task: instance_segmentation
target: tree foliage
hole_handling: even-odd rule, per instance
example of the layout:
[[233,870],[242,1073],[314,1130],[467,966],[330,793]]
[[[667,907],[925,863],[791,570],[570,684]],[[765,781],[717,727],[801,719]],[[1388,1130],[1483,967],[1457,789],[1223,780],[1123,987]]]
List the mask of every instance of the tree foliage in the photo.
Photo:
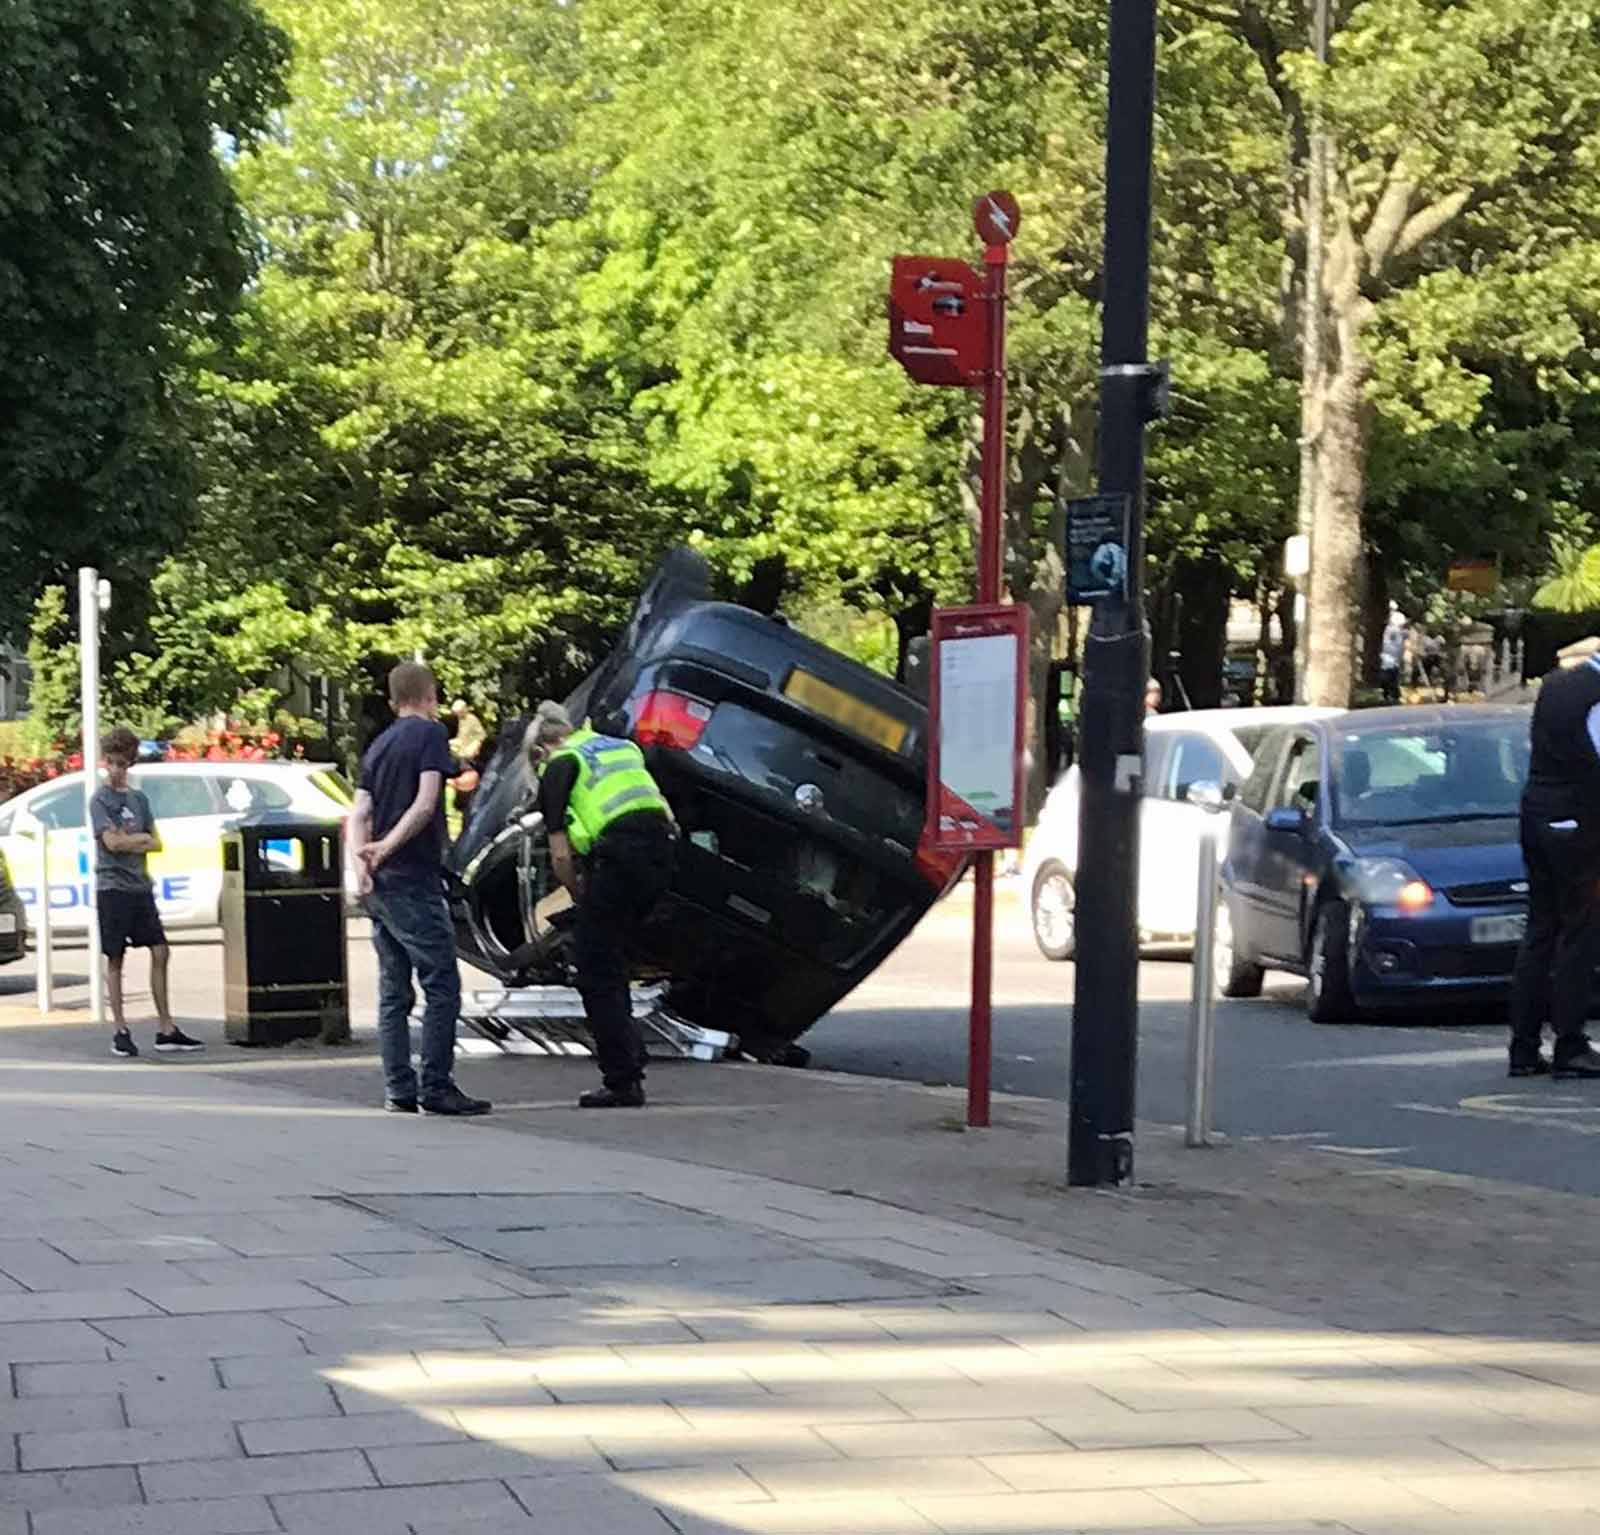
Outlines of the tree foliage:
[[246,0],[7,0],[0,70],[0,309],[6,332],[0,370],[0,626],[23,622],[39,588],[85,560],[131,575],[148,572],[153,556],[176,539],[194,487],[178,401],[183,349],[232,310],[249,271],[248,244],[237,198],[216,145],[247,145],[280,95],[286,39]]
[[[970,593],[979,423],[975,395],[913,387],[884,354],[888,258],[899,250],[978,257],[968,211],[976,193],[1009,184],[1025,211],[1013,257],[1006,586],[1035,616],[1037,683],[1060,637],[1060,499],[1087,488],[1093,459],[1103,206],[1104,6],[1084,0],[817,0],[804,14],[771,0],[263,0],[295,51],[288,98],[264,134],[249,134],[271,92],[272,25],[215,86],[214,124],[241,138],[191,180],[233,197],[252,227],[261,269],[226,330],[203,324],[238,287],[237,221],[227,213],[205,260],[189,252],[182,307],[160,311],[161,345],[189,348],[184,389],[163,397],[164,445],[195,469],[188,531],[132,607],[141,642],[111,669],[141,719],[235,710],[266,719],[296,675],[320,674],[366,690],[391,659],[424,650],[452,689],[513,703],[576,681],[610,638],[654,556],[686,537],[708,554],[727,592],[774,606],[892,666],[936,603]],[[1324,471],[1315,602],[1320,689],[1348,697],[1358,601],[1400,595],[1420,614],[1452,555],[1495,555],[1528,575],[1553,528],[1583,544],[1594,490],[1594,153],[1600,82],[1592,0],[1355,0],[1342,8],[1331,66],[1310,61],[1299,0],[1177,0],[1163,8],[1152,317],[1155,349],[1173,357],[1175,413],[1151,441],[1148,567],[1158,614],[1207,605],[1215,646],[1230,593],[1272,605],[1295,508],[1307,140],[1316,113],[1334,142],[1328,370],[1316,389]],[[158,501],[122,495],[130,551],[185,498],[185,479],[171,474]],[[233,12],[224,0],[179,0],[172,26]]]

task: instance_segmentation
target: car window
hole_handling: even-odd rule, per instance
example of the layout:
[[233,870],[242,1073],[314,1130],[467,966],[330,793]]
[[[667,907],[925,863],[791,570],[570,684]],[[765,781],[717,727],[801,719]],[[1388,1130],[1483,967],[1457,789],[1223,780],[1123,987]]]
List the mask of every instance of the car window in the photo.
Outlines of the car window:
[[1239,800],[1249,809],[1258,814],[1264,814],[1268,807],[1272,786],[1275,781],[1278,767],[1288,740],[1288,733],[1281,729],[1268,733],[1255,753],[1251,772],[1240,791]]
[[1315,739],[1308,736],[1296,736],[1271,801],[1271,808],[1291,808],[1307,813],[1316,805],[1320,784],[1320,756]]
[[13,810],[0,815],[0,837],[11,835],[15,813]]
[[205,777],[198,774],[131,775],[132,784],[148,797],[155,821],[209,816],[220,813],[210,785]]
[[265,811],[279,811],[292,809],[293,796],[280,785],[271,781],[241,776],[216,780],[228,809],[242,815]]
[[1141,771],[1145,797],[1165,797],[1168,764],[1171,760],[1172,737],[1164,732],[1146,734],[1143,749],[1143,759]]
[[32,804],[32,812],[41,825],[48,830],[76,829],[85,826],[83,790],[80,785],[65,785],[53,793],[42,796]]
[[1190,785],[1205,782],[1223,786],[1236,778],[1229,768],[1220,748],[1207,737],[1193,733],[1184,733],[1177,736],[1161,782],[1160,797],[1173,800],[1184,800]]
[[1516,816],[1527,767],[1527,726],[1518,718],[1378,732],[1351,732],[1337,740],[1334,778],[1336,814],[1341,824],[1382,825],[1445,819],[1498,818]]

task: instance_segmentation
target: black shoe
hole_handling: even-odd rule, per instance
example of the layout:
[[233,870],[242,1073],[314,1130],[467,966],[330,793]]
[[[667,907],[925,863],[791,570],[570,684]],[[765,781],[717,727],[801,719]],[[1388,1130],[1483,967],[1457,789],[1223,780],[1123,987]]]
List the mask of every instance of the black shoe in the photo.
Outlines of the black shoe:
[[202,1051],[206,1048],[203,1043],[188,1036],[175,1026],[170,1032],[161,1033],[156,1036],[154,1047],[158,1053],[188,1053]]
[[1523,1056],[1513,1055],[1509,1062],[1508,1076],[1512,1078],[1524,1078],[1550,1075],[1552,1070],[1551,1063],[1548,1057],[1539,1052],[1531,1056]]
[[1600,1055],[1586,1042],[1582,1047],[1565,1054],[1558,1053],[1553,1062],[1552,1075],[1555,1080],[1585,1079],[1600,1079]]
[[130,1031],[124,1029],[115,1032],[111,1044],[111,1053],[115,1056],[130,1059],[137,1058],[140,1053],[132,1038]]
[[585,1109],[631,1108],[646,1106],[646,1097],[642,1085],[636,1083],[626,1087],[615,1089],[605,1087],[583,1093],[578,1100],[578,1107]]
[[402,1114],[416,1114],[418,1110],[418,1101],[414,1098],[400,1098],[386,1097],[384,1104],[384,1112]]
[[463,1117],[485,1115],[491,1112],[492,1105],[489,1101],[471,1098],[453,1084],[448,1089],[431,1097],[425,1097],[420,1100],[420,1107],[423,1114],[456,1117]]

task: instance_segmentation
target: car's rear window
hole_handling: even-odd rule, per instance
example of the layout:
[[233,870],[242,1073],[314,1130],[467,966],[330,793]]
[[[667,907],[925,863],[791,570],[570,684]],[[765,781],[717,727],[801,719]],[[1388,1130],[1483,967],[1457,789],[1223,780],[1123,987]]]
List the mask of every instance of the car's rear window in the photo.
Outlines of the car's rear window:
[[1377,826],[1516,816],[1526,776],[1529,750],[1527,724],[1520,718],[1367,732],[1353,731],[1336,735],[1334,779],[1337,821],[1346,826]]

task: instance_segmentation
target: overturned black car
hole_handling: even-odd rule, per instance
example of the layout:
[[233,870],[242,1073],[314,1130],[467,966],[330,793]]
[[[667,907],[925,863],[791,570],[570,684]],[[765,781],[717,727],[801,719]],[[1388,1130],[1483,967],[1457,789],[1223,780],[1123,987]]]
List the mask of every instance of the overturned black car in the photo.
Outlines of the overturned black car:
[[[653,577],[614,652],[565,703],[574,718],[638,742],[680,825],[673,887],[648,924],[635,964],[636,979],[667,982],[666,1008],[688,1022],[737,1034],[745,1054],[772,1060],[880,964],[961,872],[961,859],[923,848],[926,712],[922,702],[898,685],[760,613],[710,599],[707,567],[691,550],[676,550]],[[535,788],[521,746],[524,721],[503,731],[448,864],[458,948],[464,960],[510,986],[571,982],[566,895],[552,881]]]

